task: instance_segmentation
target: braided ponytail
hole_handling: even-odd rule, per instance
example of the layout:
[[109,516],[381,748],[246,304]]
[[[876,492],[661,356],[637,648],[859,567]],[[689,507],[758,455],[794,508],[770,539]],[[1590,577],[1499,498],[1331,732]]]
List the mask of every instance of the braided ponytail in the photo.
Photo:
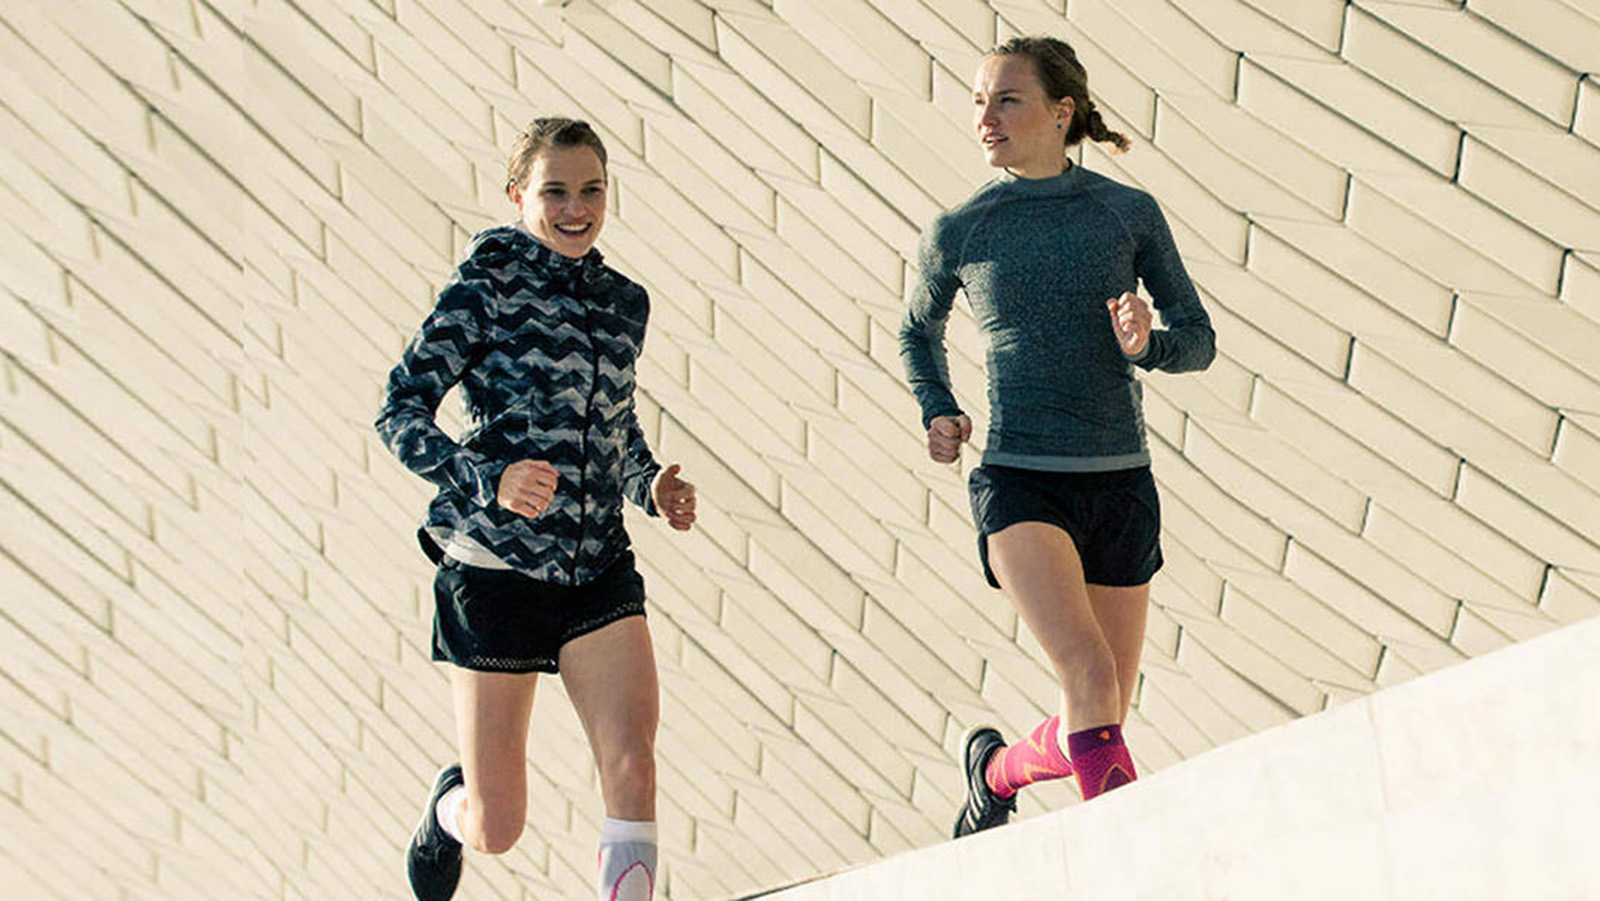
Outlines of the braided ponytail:
[[1085,115],[1087,137],[1093,141],[1111,143],[1117,148],[1118,152],[1126,152],[1131,147],[1131,141],[1122,133],[1110,130],[1106,125],[1100,112],[1092,100],[1088,100],[1087,111]]
[[996,56],[1015,55],[1029,58],[1048,98],[1054,102],[1070,97],[1073,102],[1073,115],[1065,136],[1065,148],[1075,146],[1086,137],[1093,141],[1113,144],[1120,153],[1128,150],[1132,143],[1126,136],[1107,127],[1101,114],[1088,94],[1087,74],[1070,44],[1053,37],[1037,35],[1012,38],[996,47],[989,55]]

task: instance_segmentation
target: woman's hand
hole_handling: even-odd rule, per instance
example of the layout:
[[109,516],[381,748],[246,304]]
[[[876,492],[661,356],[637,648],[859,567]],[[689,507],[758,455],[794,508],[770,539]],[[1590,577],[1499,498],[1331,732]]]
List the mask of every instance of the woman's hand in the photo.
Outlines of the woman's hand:
[[960,445],[971,438],[972,426],[970,418],[964,414],[953,416],[939,416],[931,420],[928,430],[928,446],[930,457],[940,464],[953,462],[958,458]]
[[1106,302],[1118,343],[1125,355],[1131,357],[1140,355],[1146,347],[1153,324],[1153,315],[1144,300],[1132,292],[1126,292],[1119,297]]
[[694,485],[677,477],[682,466],[673,464],[660,472],[654,482],[652,494],[656,510],[667,519],[670,526],[678,531],[688,531],[695,520],[696,490]]
[[502,472],[497,489],[497,502],[504,509],[529,518],[540,516],[551,502],[558,484],[557,472],[550,463],[540,460],[525,459],[511,464]]

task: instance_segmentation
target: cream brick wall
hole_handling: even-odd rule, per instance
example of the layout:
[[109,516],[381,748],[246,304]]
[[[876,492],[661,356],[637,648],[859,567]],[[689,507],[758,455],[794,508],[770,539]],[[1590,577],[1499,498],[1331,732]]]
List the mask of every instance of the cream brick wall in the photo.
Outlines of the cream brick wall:
[[[1108,117],[1137,142],[1123,157],[1085,148],[1082,163],[1158,196],[1218,327],[1220,357],[1206,374],[1146,380],[1152,449],[1164,499],[1168,567],[1157,577],[1144,674],[1129,731],[1146,772],[1600,612],[1600,57],[1600,11],[1590,2],[1295,3],[1237,0],[985,4],[976,0],[579,0],[564,7],[490,0],[9,0],[0,19],[0,475],[6,514],[0,528],[0,883],[9,898],[400,898],[402,850],[431,771],[452,753],[448,691],[428,657],[429,571],[409,535],[429,492],[382,449],[371,430],[384,376],[472,232],[511,214],[498,192],[505,149],[531,115],[576,112],[598,125],[611,148],[615,207],[602,244],[614,264],[651,288],[655,313],[640,376],[641,419],[655,448],[701,486],[701,527],[687,537],[634,517],[662,673],[663,895],[682,899],[731,897],[940,841],[959,799],[958,736],[980,719],[1024,729],[1055,703],[1044,655],[977,572],[961,467],[927,463],[893,338],[921,227],[988,176],[968,138],[966,81],[984,49],[1013,34],[1044,30],[1075,42]],[[463,899],[584,896],[600,813],[593,766],[558,680],[546,680],[535,708],[530,832],[509,856],[471,862]],[[972,317],[959,306],[951,325],[953,381],[983,425],[981,352]],[[1074,802],[1072,789],[1052,785],[1023,799],[1025,817]]]

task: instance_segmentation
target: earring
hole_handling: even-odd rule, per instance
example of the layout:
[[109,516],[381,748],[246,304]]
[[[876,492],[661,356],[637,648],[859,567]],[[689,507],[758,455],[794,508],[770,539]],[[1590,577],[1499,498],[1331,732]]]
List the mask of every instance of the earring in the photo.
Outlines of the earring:
[[1062,125],[1060,123],[1056,123],[1056,128],[1058,131],[1062,129]]

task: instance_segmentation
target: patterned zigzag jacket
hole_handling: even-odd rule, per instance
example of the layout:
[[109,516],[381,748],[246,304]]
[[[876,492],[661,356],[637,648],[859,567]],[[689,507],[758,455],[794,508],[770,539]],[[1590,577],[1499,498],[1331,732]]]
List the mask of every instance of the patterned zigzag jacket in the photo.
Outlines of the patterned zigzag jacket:
[[[604,264],[598,249],[577,260],[555,253],[515,226],[498,226],[479,233],[388,379],[386,399],[375,425],[385,444],[406,467],[440,487],[417,534],[425,552],[437,563],[452,533],[462,533],[517,570],[542,581],[579,585],[594,579],[630,545],[621,514],[624,496],[656,516],[649,492],[659,468],[639,429],[634,408],[634,365],[644,337],[649,301],[644,289]],[[548,509],[532,520],[501,508],[495,500],[500,476],[507,465],[523,459],[545,460],[556,468],[560,482]],[[446,391],[460,382],[468,427],[458,444],[436,425],[435,412]]]

